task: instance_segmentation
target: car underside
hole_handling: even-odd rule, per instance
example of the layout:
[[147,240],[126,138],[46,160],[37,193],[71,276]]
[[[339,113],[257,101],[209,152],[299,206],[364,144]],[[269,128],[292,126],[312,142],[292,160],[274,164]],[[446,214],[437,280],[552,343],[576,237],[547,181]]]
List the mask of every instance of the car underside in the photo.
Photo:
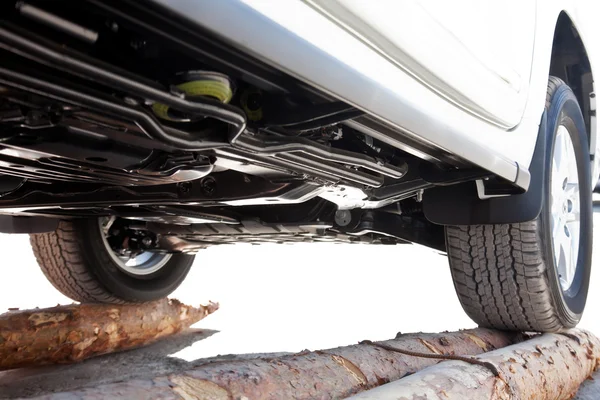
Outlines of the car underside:
[[[308,43],[239,1],[83,0],[75,2],[33,0],[0,2],[0,233],[29,233],[32,249],[45,276],[60,292],[79,302],[140,303],[167,297],[183,282],[199,250],[218,244],[320,242],[374,244],[417,243],[447,254],[456,291],[466,313],[479,325],[501,329],[554,331],[575,326],[581,317],[587,296],[591,264],[591,155],[588,141],[593,112],[582,99],[593,98],[592,87],[584,88],[571,76],[591,71],[587,58],[568,58],[578,67],[565,76],[558,67],[539,75],[547,82],[544,107],[528,135],[536,138],[529,165],[523,165],[460,131],[462,124],[480,118],[456,107],[437,109],[459,128],[447,129],[436,113],[423,112],[431,102],[445,101],[426,86],[407,80],[416,98],[391,96],[379,80],[376,85],[346,63],[339,64],[326,52],[313,51]],[[235,20],[278,57],[312,63],[304,75],[244,45],[244,39],[217,25],[226,23]],[[291,45],[271,47],[272,32],[280,32]],[[354,83],[353,78],[362,82],[343,94],[338,90]],[[356,97],[363,89],[368,102]]]
[[52,227],[58,217],[110,217],[118,234],[111,242],[122,251],[163,251],[194,252],[209,245],[236,242],[272,242],[419,243],[444,251],[443,228],[424,219],[420,202],[424,189],[491,176],[452,155],[406,138],[355,108],[326,95],[281,72],[240,53],[181,21],[167,18],[163,10],[142,2],[39,2],[22,3],[4,2],[0,30],[0,210],[10,218],[4,220],[4,231],[36,233]]

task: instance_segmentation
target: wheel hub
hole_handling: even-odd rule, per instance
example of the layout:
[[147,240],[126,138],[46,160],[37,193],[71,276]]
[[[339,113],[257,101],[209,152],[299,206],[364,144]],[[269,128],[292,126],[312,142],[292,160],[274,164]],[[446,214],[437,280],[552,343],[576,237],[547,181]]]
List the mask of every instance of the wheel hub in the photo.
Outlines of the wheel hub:
[[578,172],[574,147],[569,132],[565,126],[558,126],[552,158],[551,177],[551,191],[550,195],[551,211],[552,246],[554,259],[558,271],[560,283],[564,292],[572,286],[575,275],[577,264],[579,248],[580,224],[580,202]]
[[132,249],[130,245],[134,240],[139,241],[142,246],[149,247],[152,243],[152,239],[149,237],[131,238],[127,235],[121,241],[122,245],[117,248],[110,244],[111,235],[115,233],[111,228],[115,221],[115,217],[103,217],[99,219],[99,225],[103,242],[111,259],[114,261],[117,267],[130,275],[137,276],[145,276],[156,272],[165,266],[172,256],[171,254],[139,250]]

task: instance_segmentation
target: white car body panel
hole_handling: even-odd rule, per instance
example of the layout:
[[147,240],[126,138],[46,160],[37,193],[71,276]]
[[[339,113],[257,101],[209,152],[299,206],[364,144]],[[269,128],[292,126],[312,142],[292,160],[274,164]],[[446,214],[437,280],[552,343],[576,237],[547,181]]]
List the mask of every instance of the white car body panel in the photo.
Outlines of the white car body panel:
[[[382,3],[358,0],[204,0],[155,0],[250,54],[331,95],[357,107],[406,134],[445,150],[514,182],[526,190],[530,179],[527,170],[532,158],[545,101],[554,30],[559,14],[564,11],[570,16],[580,33],[588,52],[592,66],[596,65],[590,44],[594,11],[600,9],[593,1],[551,0],[493,2],[486,1],[475,11],[483,9],[484,16],[472,14],[470,18],[479,19],[472,26],[457,28],[460,24],[450,15],[436,10],[437,0],[416,0],[396,1],[398,7],[411,7],[429,11],[418,14],[424,19],[408,25],[414,32],[396,28],[380,7]],[[339,3],[362,10],[360,19],[377,28],[376,32],[401,51],[395,55],[382,51],[359,34],[360,24],[356,29],[332,18],[324,5]],[[500,46],[501,40],[507,30],[513,30],[510,43],[518,41],[519,35],[528,35],[510,60],[497,63],[493,60],[507,58],[512,46]],[[403,52],[411,59],[434,64],[423,65],[423,70],[411,71],[398,63],[397,56]],[[486,37],[494,43],[494,51],[490,55],[483,46],[484,41],[469,39],[484,24],[489,24]],[[441,91],[433,90],[439,82],[424,82],[422,78],[434,75],[459,95],[451,99]],[[434,36],[421,43],[422,26],[436,29]],[[491,13],[499,11],[498,4],[505,4],[507,8],[499,16],[500,20],[490,24]],[[466,11],[472,0],[451,1],[453,7]],[[460,61],[453,59],[453,54],[465,54],[468,48],[471,56]],[[439,49],[440,43],[449,48],[433,55],[427,45]],[[465,75],[460,70],[461,61],[470,65]],[[470,108],[473,104],[489,115],[484,115]],[[457,99],[466,99],[465,104],[457,104]],[[597,143],[593,129],[591,143]],[[477,79],[472,82],[468,78],[472,73]],[[364,7],[373,7],[367,14]],[[535,7],[534,17],[530,7]]]
[[[535,23],[535,1],[508,0],[504,2],[485,0],[462,0],[458,2],[450,2],[443,0],[382,0],[375,2],[366,2],[362,0],[304,0],[353,33],[360,39],[381,53],[389,56],[390,60],[448,100],[499,127],[508,129],[518,125],[525,108],[533,47]],[[504,30],[497,25],[504,25]]]
[[[559,14],[565,11],[573,21],[585,44],[600,36],[597,20],[600,15],[600,7],[591,0],[498,1],[494,0],[459,0],[450,2],[442,0],[414,0],[366,2],[361,0],[305,0],[310,3],[319,5],[323,10],[334,9],[331,4],[336,3],[341,4],[399,46],[409,57],[421,60],[421,64],[430,71],[434,72],[449,85],[464,87],[463,93],[472,93],[469,99],[481,106],[488,98],[491,105],[487,110],[495,113],[495,118],[502,119],[513,111],[513,126],[486,137],[486,142],[522,165],[528,165],[532,158],[540,118],[545,102],[545,96],[554,30]],[[478,74],[472,72],[476,67],[487,68],[490,74],[503,77],[507,85],[519,91],[511,96],[493,85],[489,76],[487,82]],[[432,18],[447,30],[445,39],[422,30],[423,26],[432,28]],[[592,123],[590,143],[595,146],[590,151],[596,153],[596,124]],[[592,182],[596,182],[600,174],[600,158],[595,160]],[[465,60],[470,66],[460,66],[465,51],[473,54]],[[597,65],[592,59],[593,52],[588,44],[587,49],[592,66]],[[415,75],[427,76],[424,72],[415,71]],[[419,9],[427,10],[427,14],[421,13]],[[462,104],[461,107],[469,108],[469,104]],[[415,31],[405,30],[407,26]]]
[[[337,3],[381,34],[409,57],[420,62],[406,65],[421,65],[427,72],[414,71],[415,75],[426,76],[429,71],[466,96],[469,100],[493,114],[491,121],[505,121],[504,131],[486,137],[487,143],[522,165],[528,165],[532,156],[541,114],[545,103],[545,95],[554,29],[560,13],[564,12],[570,17],[582,38],[594,71],[595,61],[593,44],[596,37],[600,38],[600,6],[592,0],[524,0],[459,0],[450,2],[442,0],[386,0],[375,2],[366,2],[362,0],[305,0],[326,12],[334,10],[343,15],[339,8],[331,5]],[[598,154],[596,117],[592,116],[590,131],[590,153]],[[593,186],[600,176],[600,157],[596,157],[592,170]],[[514,92],[499,89],[492,76],[500,77]],[[352,31],[360,31],[360,25],[347,27]],[[466,102],[458,106],[468,109],[471,105]],[[435,23],[447,30],[441,33]],[[488,69],[488,77],[484,76],[484,69]],[[477,114],[477,109],[471,109],[471,113]]]

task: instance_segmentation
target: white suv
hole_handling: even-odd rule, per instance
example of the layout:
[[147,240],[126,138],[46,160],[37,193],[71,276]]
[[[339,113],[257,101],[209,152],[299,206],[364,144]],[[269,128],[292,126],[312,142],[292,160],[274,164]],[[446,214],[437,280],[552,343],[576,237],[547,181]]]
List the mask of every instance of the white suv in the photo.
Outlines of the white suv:
[[118,1],[8,0],[0,5],[0,232],[28,233],[41,268],[55,287],[75,300],[118,303],[148,301],[168,295],[183,281],[198,250],[214,245],[242,242],[328,242],[378,244],[418,243],[447,253],[458,296],[467,314],[480,325],[499,329],[553,331],[575,326],[581,318],[588,290],[592,248],[592,188],[599,178],[594,85],[593,30],[600,11],[593,1],[291,0],[160,0]]

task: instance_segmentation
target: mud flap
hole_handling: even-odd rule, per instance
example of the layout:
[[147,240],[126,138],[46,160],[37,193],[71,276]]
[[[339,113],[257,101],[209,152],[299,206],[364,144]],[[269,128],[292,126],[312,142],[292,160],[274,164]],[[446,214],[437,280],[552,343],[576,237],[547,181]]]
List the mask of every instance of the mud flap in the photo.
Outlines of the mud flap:
[[430,222],[443,225],[464,225],[501,224],[525,222],[535,219],[541,212],[543,201],[543,185],[545,178],[546,141],[552,132],[547,132],[547,116],[545,111],[540,124],[537,142],[529,169],[531,177],[531,183],[526,193],[502,197],[496,197],[483,200],[478,196],[475,182],[467,182],[455,185],[443,187],[436,187],[425,191],[423,197],[423,209],[425,216]]

